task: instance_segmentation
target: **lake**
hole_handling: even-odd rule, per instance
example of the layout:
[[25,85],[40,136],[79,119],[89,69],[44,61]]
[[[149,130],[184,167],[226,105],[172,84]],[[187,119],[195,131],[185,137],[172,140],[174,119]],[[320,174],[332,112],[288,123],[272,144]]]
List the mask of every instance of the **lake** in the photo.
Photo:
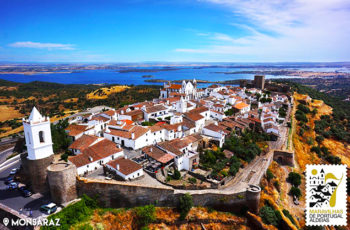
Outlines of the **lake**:
[[[206,67],[197,68],[189,67],[177,67],[180,69],[166,71],[152,72],[131,72],[119,73],[118,70],[84,70],[79,72],[67,73],[39,74],[28,75],[18,74],[1,74],[0,78],[6,80],[25,83],[33,81],[40,81],[53,82],[67,84],[102,84],[100,83],[115,84],[139,85],[164,84],[162,83],[144,82],[148,79],[158,79],[169,80],[196,79],[212,81],[219,81],[243,79],[253,79],[255,74],[232,74],[214,73],[217,72],[233,72],[240,71],[259,70],[256,68],[242,68]],[[266,75],[266,79],[281,78],[291,78],[287,76],[278,76]],[[142,75],[152,75],[152,78],[143,78]],[[199,86],[205,87],[209,84],[199,84]],[[152,67],[146,69],[156,69],[158,68]],[[308,68],[299,68],[304,70],[308,70]],[[315,72],[315,69],[309,68],[311,69]]]

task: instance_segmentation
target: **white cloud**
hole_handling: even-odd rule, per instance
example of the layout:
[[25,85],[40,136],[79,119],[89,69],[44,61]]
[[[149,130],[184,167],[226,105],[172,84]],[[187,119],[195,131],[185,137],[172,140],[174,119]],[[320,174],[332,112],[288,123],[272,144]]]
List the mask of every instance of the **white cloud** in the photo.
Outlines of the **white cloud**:
[[9,44],[9,46],[19,48],[29,48],[42,49],[55,50],[53,49],[60,50],[75,50],[74,45],[70,44],[49,43],[44,43],[36,42],[27,41],[23,42],[17,42]]
[[[285,61],[350,60],[350,12],[350,0],[292,0],[288,1],[284,0],[205,0],[210,3],[228,9],[232,12],[233,19],[227,23],[245,30],[247,33],[243,36],[237,36],[234,29],[232,34],[223,34],[216,31],[206,32],[208,38],[212,42],[208,45],[197,48],[189,47],[181,47],[175,50],[176,52],[218,54],[224,54],[228,57],[237,57],[240,55],[255,57],[262,61],[265,59],[279,61]],[[239,23],[233,20],[240,18],[245,23]]]

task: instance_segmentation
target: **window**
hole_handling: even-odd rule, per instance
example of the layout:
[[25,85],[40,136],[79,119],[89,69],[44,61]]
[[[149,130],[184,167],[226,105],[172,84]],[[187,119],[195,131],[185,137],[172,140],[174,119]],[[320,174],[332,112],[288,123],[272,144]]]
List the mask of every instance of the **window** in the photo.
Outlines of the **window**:
[[28,143],[31,144],[31,141],[29,132],[27,132]]
[[40,143],[44,143],[44,132],[43,131],[39,131],[39,139]]
[[112,141],[115,142],[115,137],[112,137]]

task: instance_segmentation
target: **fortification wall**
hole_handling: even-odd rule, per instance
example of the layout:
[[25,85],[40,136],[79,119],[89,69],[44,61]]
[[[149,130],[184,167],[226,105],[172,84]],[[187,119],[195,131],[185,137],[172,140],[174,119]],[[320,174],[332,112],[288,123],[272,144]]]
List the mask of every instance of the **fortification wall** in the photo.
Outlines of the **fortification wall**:
[[54,155],[41,159],[35,160],[29,160],[27,157],[27,153],[25,153],[21,155],[21,160],[24,172],[24,173],[27,177],[27,181],[26,182],[31,188],[34,193],[44,193],[49,192],[49,189],[47,177],[47,167],[52,163],[54,159]]
[[284,165],[288,165],[294,167],[294,152],[287,151],[275,150],[274,149],[274,153],[273,160],[277,161],[280,164]]
[[96,194],[102,206],[115,208],[124,207],[131,207],[150,204],[153,204],[157,206],[178,206],[179,198],[186,193],[191,193],[193,200],[195,206],[209,206],[219,210],[232,211],[238,211],[242,208],[246,207],[255,213],[258,209],[258,205],[260,197],[260,189],[252,191],[242,191],[234,193],[234,192],[213,189],[201,190],[178,190],[171,188],[151,186],[144,186],[127,183],[115,182],[100,180],[94,180],[83,178],[77,178],[77,188],[79,197],[84,194],[94,197]]
[[51,165],[47,168],[48,174],[48,179],[50,190],[51,195],[53,202],[59,204],[63,204],[77,198],[76,181],[76,169],[75,165],[66,163],[56,163]]

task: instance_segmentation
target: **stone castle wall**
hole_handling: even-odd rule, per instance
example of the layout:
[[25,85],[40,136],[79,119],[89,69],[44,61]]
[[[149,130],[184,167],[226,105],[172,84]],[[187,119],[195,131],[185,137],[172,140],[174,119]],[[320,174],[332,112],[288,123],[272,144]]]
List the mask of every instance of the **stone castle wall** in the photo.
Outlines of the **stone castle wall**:
[[56,163],[51,165],[47,168],[48,174],[48,179],[49,185],[52,201],[58,204],[63,204],[68,202],[77,198],[76,179],[76,169],[75,165],[66,163]]
[[47,167],[52,163],[54,159],[54,155],[41,159],[35,160],[29,160],[27,157],[27,153],[23,153],[25,154],[21,154],[21,160],[23,168],[24,174],[25,174],[27,178],[26,179],[28,184],[31,188],[34,193],[44,193],[49,192],[49,189],[47,175]]
[[276,151],[274,151],[273,160],[274,160],[283,165],[286,165],[294,167],[294,153],[289,151],[274,150]]

